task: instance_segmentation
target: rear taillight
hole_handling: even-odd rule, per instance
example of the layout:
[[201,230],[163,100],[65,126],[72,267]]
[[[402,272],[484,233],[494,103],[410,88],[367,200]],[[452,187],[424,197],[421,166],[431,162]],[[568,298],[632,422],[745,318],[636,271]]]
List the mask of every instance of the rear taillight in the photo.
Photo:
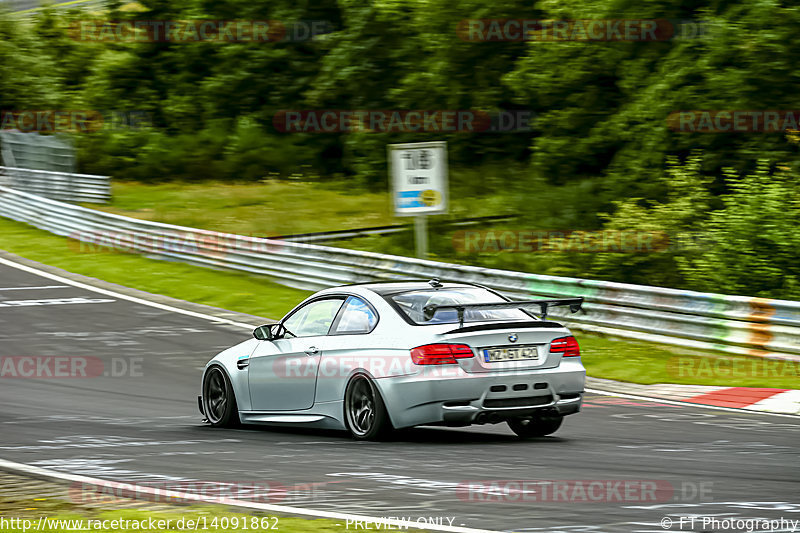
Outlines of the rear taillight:
[[564,357],[576,357],[580,356],[580,349],[577,340],[572,336],[568,336],[555,339],[550,343],[550,353],[562,353]]
[[462,344],[430,344],[413,348],[410,353],[413,362],[418,365],[430,365],[453,364],[457,364],[457,359],[470,358],[474,355],[470,347]]

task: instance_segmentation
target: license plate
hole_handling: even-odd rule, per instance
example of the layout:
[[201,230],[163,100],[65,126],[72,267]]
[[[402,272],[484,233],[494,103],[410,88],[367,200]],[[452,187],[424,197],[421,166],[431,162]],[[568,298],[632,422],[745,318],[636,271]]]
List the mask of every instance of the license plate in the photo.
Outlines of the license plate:
[[536,360],[539,358],[538,345],[521,345],[510,347],[496,347],[486,348],[482,350],[485,362],[515,361],[520,360]]

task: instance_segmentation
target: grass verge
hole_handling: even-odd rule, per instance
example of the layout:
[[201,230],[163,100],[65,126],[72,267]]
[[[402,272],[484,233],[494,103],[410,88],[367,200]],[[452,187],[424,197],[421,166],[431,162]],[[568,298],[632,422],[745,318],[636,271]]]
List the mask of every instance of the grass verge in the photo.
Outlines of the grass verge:
[[800,363],[720,353],[645,342],[614,339],[582,334],[577,334],[581,347],[582,359],[589,375],[595,377],[644,384],[666,383],[742,387],[800,389]]
[[[79,253],[73,241],[0,217],[0,248],[22,256],[73,272],[146,291],[217,307],[272,318],[280,317],[309,293],[275,284],[265,278],[238,273],[213,270],[184,264],[156,260],[137,255],[111,252],[97,253]],[[588,335],[579,335],[584,363],[589,374],[595,377],[646,384],[669,383],[729,386],[783,388],[800,389],[800,364],[700,351],[643,342],[618,340]]]
[[108,251],[87,253],[80,251],[76,241],[50,234],[27,225],[0,217],[0,248],[24,257],[76,273],[137,289],[194,302],[265,317],[281,317],[302,299],[312,293],[303,290],[293,289],[274,283],[263,277],[191,266],[186,264],[152,259],[139,255]]
[[[106,206],[90,206],[99,210],[147,220],[224,232],[263,237],[409,223],[409,219],[395,217],[389,193],[359,191],[355,194],[349,189],[309,182],[265,180],[257,183],[224,183],[216,182],[147,184],[114,181],[112,202]],[[506,202],[499,195],[488,197],[470,197],[458,200],[457,205],[450,206],[453,218],[493,215],[502,212]]]

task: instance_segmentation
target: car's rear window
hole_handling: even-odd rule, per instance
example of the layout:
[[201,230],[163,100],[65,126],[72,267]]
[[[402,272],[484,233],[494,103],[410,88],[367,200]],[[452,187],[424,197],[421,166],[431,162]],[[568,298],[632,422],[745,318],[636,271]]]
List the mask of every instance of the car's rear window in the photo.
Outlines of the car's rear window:
[[[438,310],[430,320],[426,320],[424,314],[424,308],[429,305],[449,305],[483,303],[494,303],[507,301],[496,294],[481,288],[466,288],[410,291],[398,294],[391,295],[390,298],[402,312],[414,323],[420,325],[458,323],[458,316],[456,310],[450,309]],[[466,309],[464,315],[464,322],[505,321],[531,320],[532,316],[520,310],[472,310]]]

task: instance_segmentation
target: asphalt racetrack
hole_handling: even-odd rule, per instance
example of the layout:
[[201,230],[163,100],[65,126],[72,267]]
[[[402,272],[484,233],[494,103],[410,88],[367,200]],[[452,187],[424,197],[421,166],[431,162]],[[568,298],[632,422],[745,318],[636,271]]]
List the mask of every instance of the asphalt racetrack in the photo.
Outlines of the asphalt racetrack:
[[[583,412],[568,418],[555,436],[526,442],[518,440],[505,425],[475,426],[466,429],[420,428],[399,432],[390,442],[357,443],[343,433],[287,429],[249,428],[233,430],[213,429],[203,424],[196,404],[202,367],[217,352],[248,337],[247,329],[131,302],[0,264],[0,458],[59,471],[118,481],[163,484],[191,481],[261,484],[286,488],[274,503],[377,517],[441,517],[454,526],[503,531],[636,532],[663,531],[662,518],[672,519],[671,531],[703,531],[702,523],[678,525],[679,517],[800,519],[799,418],[669,405],[588,393]],[[32,371],[33,363],[21,363],[45,356],[63,356],[60,369],[39,359],[37,375],[62,374],[76,364],[92,377],[20,377]],[[623,487],[643,481],[655,483],[659,493],[655,500]],[[535,489],[535,480],[553,480],[564,489],[554,496]],[[604,489],[581,494],[592,481],[603,481]],[[608,489],[611,480],[628,482]]]

